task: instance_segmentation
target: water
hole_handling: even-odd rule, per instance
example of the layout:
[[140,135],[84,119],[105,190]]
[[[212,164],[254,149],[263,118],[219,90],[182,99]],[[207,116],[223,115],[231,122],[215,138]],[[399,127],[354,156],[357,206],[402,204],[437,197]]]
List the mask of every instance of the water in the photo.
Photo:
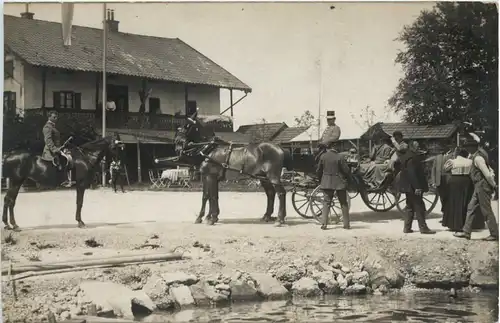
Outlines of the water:
[[473,294],[460,293],[457,299],[450,298],[446,292],[428,292],[400,293],[382,296],[351,297],[335,296],[315,300],[307,299],[295,299],[291,301],[281,301],[246,304],[234,304],[230,307],[218,308],[185,310],[171,314],[155,314],[143,320],[147,322],[253,322],[375,322],[407,322],[446,323],[457,322],[489,323],[498,321],[498,291]]

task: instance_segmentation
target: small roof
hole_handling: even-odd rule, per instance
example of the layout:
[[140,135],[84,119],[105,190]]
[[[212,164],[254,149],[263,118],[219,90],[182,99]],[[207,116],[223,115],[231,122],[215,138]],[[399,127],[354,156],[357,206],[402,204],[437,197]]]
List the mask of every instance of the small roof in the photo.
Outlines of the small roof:
[[[318,135],[318,126],[315,125],[310,127],[294,138],[289,141],[292,142],[299,142],[314,141],[318,141],[321,137],[323,132],[326,127],[326,125],[322,127],[319,132],[319,138]],[[341,129],[341,134],[339,140],[354,140],[359,139],[363,132],[359,127],[343,127],[342,125],[338,124]]]
[[285,129],[281,132],[274,138],[273,142],[278,143],[284,143],[288,142],[302,133],[308,129],[308,127],[290,127]]
[[242,133],[247,135],[251,138],[261,138],[265,141],[272,140],[282,131],[289,127],[283,122],[279,123],[265,123],[259,124],[243,125],[238,128],[237,132]]
[[215,135],[221,139],[227,142],[231,142],[234,144],[247,144],[251,141],[249,136],[241,133],[235,132],[215,132]]
[[[107,73],[183,83],[204,85],[252,92],[251,88],[226,70],[178,38],[165,38],[118,32],[108,32],[106,69]],[[89,72],[102,72],[102,29],[93,28],[74,25],[72,29],[71,46],[64,47],[62,37],[62,28],[60,23],[4,15],[4,47],[18,56],[31,65]]]
[[457,124],[437,125],[416,125],[404,123],[387,123],[379,122],[368,129],[361,137],[368,139],[377,136],[386,135],[391,137],[394,131],[401,131],[405,139],[442,139],[449,138],[455,134],[459,129]]

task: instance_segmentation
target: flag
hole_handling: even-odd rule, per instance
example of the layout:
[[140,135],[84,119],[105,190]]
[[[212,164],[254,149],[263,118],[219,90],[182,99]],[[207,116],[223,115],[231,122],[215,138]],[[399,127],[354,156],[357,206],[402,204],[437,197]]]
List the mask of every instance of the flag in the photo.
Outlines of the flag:
[[74,8],[74,3],[62,3],[61,11],[62,15],[62,31],[63,43],[66,47],[71,45],[71,34],[73,18]]

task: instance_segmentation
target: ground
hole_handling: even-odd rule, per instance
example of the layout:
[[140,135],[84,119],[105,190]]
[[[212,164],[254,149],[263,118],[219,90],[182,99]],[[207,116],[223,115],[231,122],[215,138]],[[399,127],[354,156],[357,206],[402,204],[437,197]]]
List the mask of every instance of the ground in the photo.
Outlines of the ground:
[[[440,213],[430,214],[428,222],[429,227],[438,231],[436,235],[403,234],[400,212],[375,213],[365,206],[359,197],[353,200],[351,210],[351,230],[343,230],[340,225],[332,225],[330,230],[324,231],[312,220],[304,220],[297,215],[291,205],[291,200],[287,201],[287,226],[275,227],[273,223],[263,223],[259,221],[265,209],[266,198],[264,193],[244,193],[220,192],[221,222],[213,226],[193,223],[199,210],[201,199],[201,192],[160,192],[138,191],[116,194],[108,190],[91,190],[86,193],[82,217],[89,228],[77,229],[74,217],[76,195],[74,191],[64,191],[20,194],[16,206],[17,221],[23,231],[12,235],[13,239],[2,243],[2,260],[9,259],[15,261],[54,261],[150,252],[166,252],[174,250],[192,256],[191,260],[141,266],[152,270],[171,271],[181,270],[197,274],[229,272],[239,269],[264,273],[277,264],[286,264],[298,259],[309,259],[314,260],[334,256],[336,260],[350,266],[359,261],[371,252],[379,252],[402,268],[417,265],[437,271],[455,271],[455,267],[468,262],[471,256],[495,247],[498,255],[498,247],[493,243],[476,240],[489,235],[487,230],[473,233],[473,240],[467,241],[456,239],[440,225]],[[4,315],[15,318],[25,315],[30,306],[21,305],[47,293],[48,288],[54,290],[65,288],[69,289],[84,278],[97,277],[105,278],[113,273],[94,270],[73,273],[43,276],[26,280],[18,285],[30,287],[20,289],[18,302],[14,305],[10,288],[2,288],[4,304]],[[85,240],[91,239],[102,245],[96,248],[87,246]],[[146,243],[159,246],[151,251]],[[193,247],[196,243],[203,244],[202,248]],[[439,203],[435,210],[441,210]],[[414,230],[419,227],[414,222]],[[2,232],[5,241],[6,232]]]

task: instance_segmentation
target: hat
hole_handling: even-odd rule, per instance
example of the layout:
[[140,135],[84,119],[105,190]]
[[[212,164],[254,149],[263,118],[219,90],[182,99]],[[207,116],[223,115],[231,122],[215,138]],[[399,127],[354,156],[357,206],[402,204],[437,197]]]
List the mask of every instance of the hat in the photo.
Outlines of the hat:
[[327,119],[336,119],[335,115],[335,111],[327,111]]

